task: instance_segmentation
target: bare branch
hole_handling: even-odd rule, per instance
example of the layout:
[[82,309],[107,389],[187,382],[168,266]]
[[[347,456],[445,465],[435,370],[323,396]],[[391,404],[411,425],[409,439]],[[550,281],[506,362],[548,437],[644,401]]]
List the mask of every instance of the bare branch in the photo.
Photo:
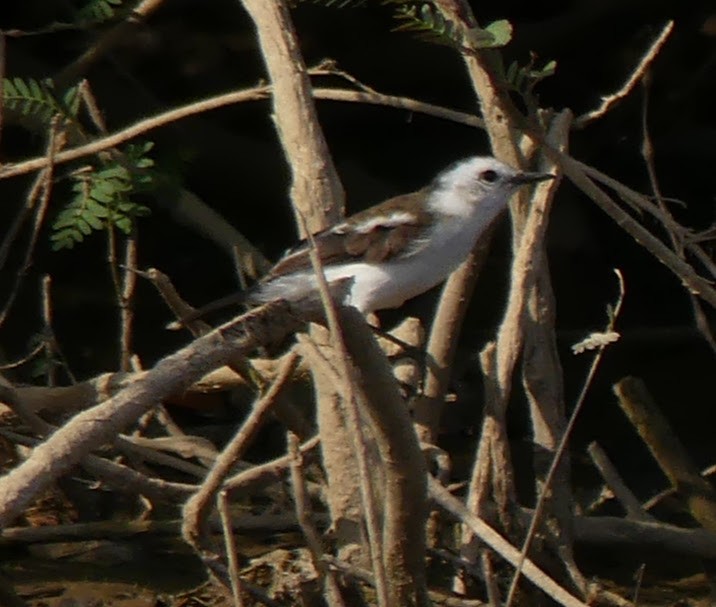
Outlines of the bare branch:
[[674,21],[670,20],[665,24],[660,33],[654,40],[621,88],[613,94],[603,97],[602,102],[599,107],[584,114],[576,118],[574,123],[577,128],[582,128],[603,116],[630,93],[643,76],[650,65],[655,59],[662,47],[673,30]]

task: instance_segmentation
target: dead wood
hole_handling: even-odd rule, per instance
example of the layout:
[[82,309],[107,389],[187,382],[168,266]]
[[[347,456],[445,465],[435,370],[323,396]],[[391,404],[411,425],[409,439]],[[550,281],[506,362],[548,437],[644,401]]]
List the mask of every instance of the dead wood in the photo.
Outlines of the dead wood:
[[183,390],[211,369],[226,363],[233,356],[248,353],[263,344],[274,343],[301,326],[304,322],[286,302],[275,302],[252,311],[222,326],[162,360],[140,380],[135,382],[107,401],[77,415],[41,445],[37,447],[26,461],[0,480],[0,526],[5,526],[19,515],[38,493],[80,461],[92,450],[105,443],[112,441],[114,437],[167,395]]

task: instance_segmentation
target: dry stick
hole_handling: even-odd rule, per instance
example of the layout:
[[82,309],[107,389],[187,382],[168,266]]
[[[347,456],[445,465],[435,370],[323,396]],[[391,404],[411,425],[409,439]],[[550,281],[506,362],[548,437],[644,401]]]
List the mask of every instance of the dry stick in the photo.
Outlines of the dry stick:
[[384,481],[383,497],[382,558],[385,570],[390,573],[389,588],[391,605],[408,605],[423,606],[429,604],[425,576],[425,533],[427,518],[427,488],[426,484],[427,466],[408,412],[405,406],[389,363],[373,336],[363,315],[354,308],[340,308],[340,318],[344,339],[356,370],[355,389],[362,411],[369,421],[372,435],[380,456]]
[[137,419],[147,410],[167,395],[183,391],[208,371],[224,364],[234,356],[247,353],[262,345],[275,343],[305,324],[305,320],[296,314],[316,315],[319,311],[307,304],[300,309],[285,302],[277,301],[255,309],[225,324],[158,362],[152,370],[107,401],[77,415],[35,449],[26,461],[0,479],[0,527],[5,526],[22,512],[35,496],[81,460],[88,452],[102,444],[112,441],[117,434]]
[[408,111],[427,115],[476,128],[485,129],[485,123],[482,119],[475,115],[405,97],[384,94],[374,91],[354,91],[345,89],[318,87],[313,89],[313,96],[318,99],[368,104],[391,107],[397,109],[403,109]]
[[[263,85],[219,95],[176,108],[139,121],[121,130],[82,145],[59,152],[54,159],[54,164],[62,164],[118,146],[150,131],[194,115],[199,114],[229,105],[267,99],[271,96],[273,89],[269,86]],[[317,88],[312,90],[313,97],[319,99],[323,98],[349,102],[366,103],[402,108],[475,127],[481,127],[482,122],[476,116],[407,98],[330,88]],[[50,166],[46,156],[41,156],[16,163],[10,163],[0,166],[0,179],[18,176]]]
[[132,370],[131,360],[132,356],[132,339],[134,315],[134,298],[136,293],[137,273],[136,274],[138,252],[137,239],[137,231],[135,228],[131,235],[125,239],[124,271],[122,281],[122,288],[118,296],[118,303],[120,311],[120,368],[124,371]]
[[217,459],[213,467],[204,480],[199,491],[186,502],[183,507],[183,515],[182,536],[192,547],[199,551],[202,537],[200,528],[214,497],[233,466],[241,457],[263,423],[291,376],[298,360],[298,355],[293,351],[290,356],[284,359],[283,364],[276,379],[264,396],[256,402],[251,412],[238,431]]
[[[514,599],[520,575],[523,571],[523,566],[526,561],[530,546],[540,522],[543,508],[555,474],[558,469],[562,455],[565,451],[577,418],[584,404],[586,397],[604,353],[606,346],[602,344],[594,356],[581,391],[579,395],[556,450],[551,464],[544,481],[544,489],[539,495],[527,533],[520,552],[520,556],[512,578],[505,606],[509,607]],[[619,284],[619,295],[604,332],[613,332],[615,323],[621,310],[625,292],[623,278],[619,270],[615,269]]]
[[[273,483],[280,479],[285,474],[290,465],[293,458],[289,455],[284,455],[264,463],[256,465],[233,476],[227,479],[223,485],[224,489],[232,492],[232,495],[236,494],[241,495],[248,495],[252,489]],[[299,447],[299,453],[304,457],[308,454],[312,453],[320,443],[320,437],[317,435],[302,443]]]
[[17,368],[26,364],[38,355],[44,348],[44,344],[40,343],[34,347],[31,351],[21,358],[9,363],[4,364],[0,366],[0,371],[3,371]]
[[[195,310],[182,299],[167,276],[156,268],[151,268],[146,271],[134,270],[137,274],[151,281],[164,301],[177,318],[188,318]],[[228,361],[228,367],[235,373],[245,379],[245,383],[256,389],[254,378],[257,376],[253,372],[253,368],[249,359],[243,355]],[[185,326],[196,337],[203,335],[211,330],[211,325],[198,318],[187,322]],[[168,326],[173,326],[173,322]]]
[[602,117],[618,103],[628,95],[638,83],[650,65],[655,59],[673,29],[674,21],[670,20],[665,24],[660,33],[654,40],[624,84],[617,92],[602,98],[602,102],[599,107],[582,115],[575,119],[575,127],[581,128]]
[[[387,593],[386,604],[404,604],[427,605],[427,595],[424,574],[425,540],[423,535],[413,531],[425,529],[425,463],[409,417],[405,410],[392,373],[363,316],[353,308],[341,308],[339,321],[311,235],[311,258],[331,331],[334,348],[337,352],[338,369],[332,366],[310,340],[302,339],[302,345],[308,346],[323,369],[342,390],[344,407],[351,431],[359,472],[359,483],[369,541],[369,555],[373,568],[380,602],[382,592]],[[375,508],[371,474],[367,467],[368,454],[355,398],[360,399],[365,414],[370,421],[374,439],[382,460],[385,479],[385,501],[382,532]],[[382,591],[380,578],[390,571],[390,582]],[[349,361],[353,361],[359,372],[354,375]]]
[[201,481],[206,477],[207,468],[205,467],[156,449],[140,444],[138,444],[129,437],[119,436],[115,441],[117,448],[123,453],[133,457],[133,459],[159,464],[164,467],[177,470],[194,477]]
[[492,564],[491,553],[487,549],[483,549],[480,556],[482,572],[487,590],[488,602],[491,607],[500,607],[501,605],[500,593],[495,573]]
[[[376,588],[378,603],[381,607],[388,607],[390,593],[382,556],[383,552],[382,537],[372,481],[371,469],[368,464],[370,457],[361,419],[355,397],[353,374],[350,365],[350,358],[344,342],[336,309],[326,280],[321,261],[318,255],[312,233],[308,232],[304,223],[303,230],[307,233],[310,244],[309,256],[318,284],[321,301],[324,308],[332,346],[337,355],[338,367],[338,385],[342,398],[343,410],[348,422],[341,429],[349,428],[355,457],[358,465],[359,475],[359,488],[368,541],[368,556],[371,563],[376,582]],[[303,222],[303,217],[299,214],[299,220]]]
[[[34,208],[43,191],[47,176],[48,170],[43,170],[38,174],[33,182],[22,209],[17,213],[0,246],[0,270],[4,267],[7,257],[12,246],[28,213]],[[22,273],[17,273],[13,287],[11,289],[5,304],[0,314],[0,326],[3,324],[12,305],[19,289]],[[26,253],[26,259],[29,259],[30,253]],[[37,224],[37,216],[34,223]]]
[[[516,568],[521,559],[519,551],[481,519],[472,514],[459,500],[452,495],[433,478],[428,477],[429,496],[460,522],[469,526],[472,530],[481,540]],[[585,607],[586,604],[565,590],[539,568],[530,559],[523,559],[523,570],[525,577],[532,582],[554,600],[566,607]]]
[[[276,377],[276,368],[280,368],[285,355],[277,361],[271,361],[273,365],[270,373],[266,373],[266,365],[262,369],[252,360],[245,357],[238,357],[230,361],[223,371],[224,376],[232,372],[232,377],[223,380],[224,388],[240,385],[251,388],[255,390],[270,383],[270,376]],[[151,268],[144,272],[135,270],[137,274],[150,280],[168,306],[177,318],[188,318],[195,310],[182,299],[167,276],[158,270]],[[311,430],[310,425],[301,412],[287,400],[281,400],[275,412],[277,418],[285,425],[304,435],[310,434]],[[207,323],[198,318],[187,322],[176,323],[177,326],[186,326],[195,337],[207,333],[212,328]],[[214,381],[218,372],[212,377],[208,376],[201,380],[205,391],[216,391],[221,388],[221,384]],[[196,391],[202,393],[202,385],[196,385]],[[176,326],[173,321],[168,327]]]
[[[4,82],[6,74],[6,41],[4,33],[0,29],[0,143],[2,140],[3,129],[4,123]],[[0,267],[3,265],[0,262]]]
[[595,466],[608,486],[613,491],[614,495],[624,508],[628,517],[636,520],[649,521],[654,522],[656,519],[644,511],[642,505],[633,493],[627,486],[619,474],[616,468],[606,453],[597,442],[593,441],[589,445],[587,450]]
[[680,279],[682,283],[689,291],[698,295],[716,309],[716,291],[708,281],[697,274],[691,266],[680,258],[667,246],[631,217],[588,177],[578,162],[569,156],[545,144],[544,149],[547,155],[557,160],[565,175],[592,200],[626,232],[659,261],[665,265]]
[[[586,583],[575,562],[571,534],[571,526],[573,498],[570,481],[570,463],[568,457],[563,457],[551,486],[547,488],[544,483],[554,453],[566,425],[563,378],[556,338],[556,304],[551,282],[547,255],[546,234],[553,195],[557,185],[544,197],[535,196],[529,210],[516,258],[520,257],[524,247],[528,248],[525,258],[532,267],[528,271],[532,276],[525,285],[526,292],[524,316],[524,342],[522,348],[522,385],[528,404],[535,448],[533,455],[536,493],[550,492],[549,507],[552,524],[549,530],[550,540],[554,545],[574,586],[582,591],[586,590]],[[546,139],[562,149],[568,148],[572,114],[568,109],[550,118]],[[539,165],[542,171],[556,172],[557,167],[550,163]],[[533,148],[536,142],[525,137],[523,144],[525,148]]]
[[56,355],[56,341],[52,327],[53,327],[52,301],[51,294],[51,277],[48,275],[44,275],[41,280],[41,290],[42,314],[44,329],[44,354],[47,367],[46,377],[47,387],[53,387],[56,383],[56,368],[54,363]]
[[333,572],[327,565],[324,559],[324,551],[320,537],[311,520],[311,509],[305,484],[302,458],[300,453],[298,437],[293,433],[289,431],[287,437],[288,453],[291,459],[290,470],[290,476],[295,508],[296,516],[310,552],[313,564],[324,585],[326,601],[330,607],[345,607],[338,582]]
[[[478,48],[471,48],[462,55],[478,99],[494,155],[512,166],[521,167],[524,163],[518,143],[520,135],[514,125],[513,118],[517,113],[499,79],[495,77],[491,62],[495,57]],[[524,298],[516,296],[521,292],[513,286],[510,292],[514,294],[511,320],[507,311],[503,328],[508,326],[508,322],[513,322],[510,332],[502,331],[498,338],[498,347],[495,353],[495,376],[487,381],[494,381],[495,410],[497,414],[494,419],[498,437],[505,434],[498,426],[503,424],[502,413],[506,407],[513,368],[522,343],[522,324],[521,320]],[[466,0],[437,0],[435,4],[445,18],[467,31],[478,24]],[[513,226],[513,248],[517,251],[527,214],[528,192],[524,190],[518,193],[510,208],[510,214]],[[505,489],[504,494],[509,491],[509,475],[512,470],[504,469],[495,477]],[[502,453],[509,453],[506,445],[494,441],[495,446],[502,444]],[[474,497],[478,490],[475,486]],[[509,466],[509,461],[503,462]]]
[[[642,509],[648,512],[664,499],[675,494],[676,490],[672,487],[661,491],[644,502]],[[709,477],[716,474],[716,465],[710,465],[700,471],[700,475],[705,478]]]
[[[137,250],[137,230],[133,229],[131,235],[125,239],[124,272],[124,277],[120,280],[117,258],[117,244],[115,227],[110,221],[107,225],[108,255],[108,263],[118,309],[120,324],[119,337],[120,367],[121,371],[131,371],[133,306],[133,300],[136,284],[136,270]],[[108,134],[105,120],[87,81],[80,82],[79,90],[84,106],[97,130],[103,135]],[[101,40],[112,37],[113,29]],[[125,157],[120,154],[120,161]]]
[[688,251],[696,257],[704,268],[708,271],[712,278],[716,280],[716,264],[696,241],[686,233],[687,229],[679,225],[669,216],[664,216],[656,205],[651,200],[598,170],[573,158],[569,157],[569,161],[575,169],[579,169],[585,175],[615,191],[623,201],[637,210],[647,212],[657,220],[668,230],[684,234],[680,237],[685,240],[685,245]]
[[[0,546],[50,542],[58,542],[93,539],[121,540],[144,534],[165,535],[176,537],[180,531],[181,519],[145,520],[132,519],[119,521],[115,520],[36,527],[11,527],[0,530]],[[280,513],[282,514],[239,514],[230,519],[230,528],[238,532],[296,530],[298,525],[294,514]],[[222,522],[213,517],[210,522],[212,530],[222,531]],[[328,524],[327,520],[322,520],[321,524]]]
[[574,520],[575,539],[579,542],[606,546],[611,549],[622,546],[631,546],[639,549],[673,553],[710,559],[716,559],[716,533],[707,531],[702,528],[682,528],[660,522],[656,523],[626,519],[622,517],[592,516],[576,516]]
[[[642,196],[596,170],[552,149],[550,153],[559,159],[561,165],[567,162],[566,174],[624,229],[676,274],[693,291],[708,290],[708,284],[697,276],[689,265],[669,258],[669,254],[663,251],[663,244],[652,236],[641,226],[637,224],[602,192],[586,179],[586,174],[612,188],[627,200],[640,200],[644,202],[639,207],[648,209],[653,215],[659,210]],[[232,104],[253,100],[264,99],[270,95],[270,87],[263,86],[222,95],[181,107],[138,122],[123,130],[87,144],[58,153],[54,159],[55,164],[67,162],[111,148],[153,129],[189,116]],[[335,98],[345,101],[368,102],[395,107],[400,107],[473,126],[479,126],[479,120],[474,116],[404,98],[335,89],[314,89],[314,98]],[[43,156],[14,164],[8,164],[0,169],[0,179],[23,174],[49,166],[48,158]],[[716,267],[700,247],[694,242],[687,242],[687,248],[716,278]],[[708,291],[703,298],[716,308],[716,295]],[[8,236],[0,249],[0,266],[8,249]]]
[[[533,333],[542,327],[536,323],[548,324],[549,316],[528,321],[527,310],[532,298],[536,297],[538,274],[546,271],[546,263],[540,263],[551,201],[558,184],[553,181],[535,189],[526,220],[522,227],[522,235],[516,247],[510,275],[510,289],[507,306],[494,343],[488,344],[480,356],[486,383],[486,414],[470,483],[466,504],[472,512],[481,513],[490,489],[498,503],[498,510],[504,525],[509,527],[509,506],[515,499],[505,417],[512,385],[512,375],[526,337],[525,333],[528,326]],[[469,559],[477,556],[477,544],[469,529],[465,527],[461,553]],[[555,123],[555,132],[563,136],[570,117],[563,115]],[[525,354],[525,365],[537,356],[547,359],[545,352],[532,349]],[[547,410],[541,414],[544,419],[556,417],[556,411]],[[541,348],[547,347],[549,335],[541,335]],[[556,380],[541,377],[543,384]],[[535,433],[545,433],[545,429],[535,428]],[[556,405],[552,400],[541,405]],[[542,309],[549,308],[545,298]],[[552,432],[558,432],[557,428],[550,428]]]
[[680,441],[648,392],[643,382],[637,378],[627,377],[616,383],[612,389],[618,398],[620,406],[654,457],[659,466],[680,495],[684,498],[691,514],[702,526],[710,531],[716,531],[716,491],[710,483],[700,475],[686,449]]
[[[439,419],[439,400],[444,396],[454,355],[456,341],[466,308],[468,296],[475,284],[480,262],[484,257],[484,252],[481,260],[480,255],[469,258],[449,279],[445,287],[436,319],[430,336],[428,353],[434,355],[437,366],[436,370],[429,370],[426,379],[427,398],[421,400],[421,407],[417,411],[421,438],[429,440],[434,437]],[[510,114],[509,102],[504,94],[496,85],[479,52],[475,51],[463,56],[485,120],[485,124],[495,155],[513,166],[521,166],[512,125],[506,117]],[[435,4],[450,22],[462,24],[465,28],[477,23],[467,3],[444,0]],[[482,240],[483,251],[489,246],[489,237]]]
[[[94,455],[86,455],[80,463],[85,470],[111,487],[116,490],[134,496],[138,494],[144,495],[153,500],[174,503],[182,501],[194,493],[199,486],[182,483],[176,483],[149,477],[124,465],[104,459]],[[40,444],[40,440],[23,436],[9,431],[0,429],[0,433],[16,444],[34,447]]]
[[237,555],[237,548],[233,532],[231,514],[229,508],[229,502],[226,490],[221,490],[217,496],[217,507],[222,525],[227,560],[232,593],[235,607],[243,607],[244,603],[241,595],[242,585],[239,571]]
[[639,603],[638,604],[639,595],[642,585],[643,577],[646,567],[645,563],[642,563],[637,571],[636,577],[636,581],[634,591],[632,595],[632,604],[636,607]]
[[[33,209],[37,204],[31,233],[26,248],[21,268],[16,274],[13,284],[3,308],[0,312],[0,326],[3,325],[19,291],[21,283],[30,267],[32,258],[41,228],[44,222],[51,195],[55,164],[54,160],[62,142],[61,131],[59,124],[59,119],[56,115],[52,120],[50,127],[45,159],[47,163],[47,168],[39,173],[34,182],[24,206],[25,213],[19,213],[3,245],[7,247],[3,253],[7,255],[10,246],[17,234],[26,213]],[[0,268],[4,263],[4,257],[0,262]]]
[[[672,226],[678,226],[665,203],[656,173],[654,151],[648,127],[648,114],[649,92],[651,78],[648,71],[643,77],[642,130],[642,153],[646,166],[653,195],[662,214],[668,221],[664,224],[673,250],[685,261],[684,245],[682,235],[676,232]],[[688,296],[691,304],[696,326],[714,353],[716,353],[716,341],[713,334],[700,302],[694,294],[689,292]]]
[[51,288],[52,284],[51,278],[48,274],[42,277],[41,288],[41,292],[44,341],[45,343],[45,350],[50,370],[48,377],[48,381],[53,383],[48,389],[54,389],[54,374],[55,366],[58,362],[65,372],[71,383],[76,383],[76,378],[72,371],[54,332],[53,321],[52,294]]
[[255,24],[262,53],[273,88],[273,118],[293,176],[290,194],[299,227],[299,214],[306,218],[308,230],[315,232],[337,222],[343,216],[344,202],[344,192],[320,127],[312,97],[310,80],[301,56],[298,42],[285,0],[269,2],[262,0],[241,0]]
[[[284,150],[293,173],[291,198],[299,227],[305,237],[335,222],[343,215],[344,193],[319,124],[311,95],[311,88],[286,4],[281,0],[267,3],[263,0],[241,0],[256,25],[263,56],[273,85],[274,117]],[[311,261],[318,278],[322,304],[327,317],[332,342],[337,351],[342,367],[342,379],[343,403],[356,453],[361,478],[360,487],[367,527],[371,557],[377,582],[378,603],[384,607],[388,605],[388,595],[386,576],[382,566],[378,520],[370,480],[366,448],[361,431],[360,419],[354,399],[349,364],[343,356],[346,352],[341,336],[334,307],[317,256],[312,248]],[[348,432],[336,414],[334,432]],[[323,408],[324,418],[331,414],[325,401],[319,396],[318,406]]]
[[469,295],[473,290],[482,266],[487,256],[492,229],[479,240],[467,259],[449,277],[443,288],[431,328],[426,348],[426,366],[422,392],[414,405],[414,416],[417,434],[421,442],[432,444],[437,443],[437,434],[457,347],[460,331],[469,303]]

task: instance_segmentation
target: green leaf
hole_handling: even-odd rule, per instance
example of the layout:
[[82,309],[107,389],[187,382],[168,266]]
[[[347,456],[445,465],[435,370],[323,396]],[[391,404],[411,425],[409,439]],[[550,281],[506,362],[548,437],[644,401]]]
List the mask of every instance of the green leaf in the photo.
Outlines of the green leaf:
[[90,192],[89,197],[100,203],[107,205],[111,203],[115,198],[116,192],[108,182],[101,182],[96,185],[95,183]]
[[498,48],[506,46],[511,41],[513,32],[512,24],[507,20],[497,20],[487,25],[484,30],[488,31],[493,37],[492,45],[488,48]]
[[74,244],[81,242],[83,240],[83,236],[81,232],[75,228],[68,228],[51,234],[52,249],[56,251],[59,250],[73,248]]
[[18,95],[26,98],[30,98],[31,96],[29,88],[25,82],[22,78],[17,77],[13,79],[13,81],[16,91]]
[[57,231],[62,228],[64,228],[75,225],[77,218],[78,214],[76,209],[66,209],[61,212],[56,219],[53,224],[53,229]]
[[102,180],[111,179],[113,178],[125,180],[129,180],[130,177],[129,172],[124,166],[120,165],[112,165],[108,167],[100,170],[95,173],[96,178]]
[[127,235],[131,234],[132,228],[132,221],[130,217],[126,216],[121,216],[114,221],[114,225],[121,231]]
[[554,75],[556,71],[557,65],[557,60],[550,60],[540,71],[540,77],[545,78]]
[[78,216],[78,220],[75,225],[78,229],[84,236],[89,236],[92,232],[92,227],[86,219],[84,215],[79,217]]
[[103,221],[95,214],[91,212],[87,212],[89,213],[83,214],[82,219],[87,222],[90,227],[95,230],[100,230],[104,229],[105,225]]
[[86,209],[93,214],[97,218],[104,219],[108,217],[110,213],[106,207],[98,203],[95,199],[90,198],[85,201]]

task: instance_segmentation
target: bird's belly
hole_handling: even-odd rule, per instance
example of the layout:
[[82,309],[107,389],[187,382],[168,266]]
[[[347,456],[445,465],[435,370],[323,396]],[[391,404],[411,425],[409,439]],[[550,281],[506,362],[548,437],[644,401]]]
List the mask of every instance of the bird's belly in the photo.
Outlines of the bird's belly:
[[342,271],[334,273],[330,270],[326,272],[329,282],[346,276],[353,276],[353,282],[347,302],[365,312],[398,307],[408,300],[428,290],[443,281],[458,264],[460,260],[445,259],[429,260],[408,259],[390,264],[353,264]]

